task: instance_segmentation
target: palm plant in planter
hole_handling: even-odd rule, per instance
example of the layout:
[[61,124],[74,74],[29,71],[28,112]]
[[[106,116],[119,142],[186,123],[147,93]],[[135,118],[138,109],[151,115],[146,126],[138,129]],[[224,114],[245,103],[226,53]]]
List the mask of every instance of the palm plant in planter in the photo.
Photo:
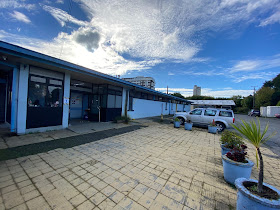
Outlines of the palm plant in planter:
[[265,137],[268,129],[268,123],[262,133],[261,131],[259,118],[258,121],[258,125],[252,120],[249,124],[243,120],[242,121],[243,124],[236,125],[232,125],[244,138],[256,148],[257,167],[260,161],[259,176],[258,181],[244,178],[240,178],[235,181],[235,184],[238,190],[237,209],[280,209],[280,191],[272,186],[263,183],[264,172],[263,160],[262,155],[260,149],[261,145],[271,138],[275,133]]
[[217,132],[217,127],[213,118],[212,124],[211,122],[209,126],[208,124],[208,132],[211,133],[216,134]]
[[179,118],[176,117],[174,120],[174,128],[179,128],[181,123]]

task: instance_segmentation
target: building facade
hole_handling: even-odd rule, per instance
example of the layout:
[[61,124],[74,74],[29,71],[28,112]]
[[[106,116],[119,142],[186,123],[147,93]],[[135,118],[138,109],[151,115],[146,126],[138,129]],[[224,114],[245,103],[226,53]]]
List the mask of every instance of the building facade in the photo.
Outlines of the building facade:
[[196,85],[194,85],[193,92],[193,96],[201,96],[201,87],[199,87]]
[[155,82],[154,78],[150,77],[138,76],[137,77],[129,78],[121,78],[124,80],[138,85],[149,88],[155,90]]
[[130,117],[135,119],[144,117],[157,116],[163,114],[172,114],[176,111],[190,111],[190,102],[186,100],[169,95],[135,84],[86,68],[52,57],[4,42],[0,42],[0,122],[9,124],[11,132],[20,134],[67,128],[71,119],[86,119],[92,121],[110,121],[117,117],[125,114],[125,108]]

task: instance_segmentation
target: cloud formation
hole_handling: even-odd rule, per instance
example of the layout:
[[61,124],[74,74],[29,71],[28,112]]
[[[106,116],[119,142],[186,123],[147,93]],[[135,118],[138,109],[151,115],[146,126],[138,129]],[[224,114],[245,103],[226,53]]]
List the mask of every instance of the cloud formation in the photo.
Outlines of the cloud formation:
[[31,20],[24,14],[20,12],[16,11],[12,12],[14,13],[10,13],[10,16],[15,19],[22,22],[27,23],[31,23]]
[[67,21],[68,22],[73,23],[80,26],[86,26],[88,23],[84,21],[79,20],[75,18],[66,12],[62,10],[51,6],[45,5],[43,5],[43,9],[48,12],[59,22],[62,27],[64,27]]
[[280,67],[280,54],[276,54],[278,55],[275,55],[266,59],[245,60],[238,61],[234,66],[229,69],[230,71],[230,73],[243,72],[249,72],[263,70],[272,69],[270,68]]

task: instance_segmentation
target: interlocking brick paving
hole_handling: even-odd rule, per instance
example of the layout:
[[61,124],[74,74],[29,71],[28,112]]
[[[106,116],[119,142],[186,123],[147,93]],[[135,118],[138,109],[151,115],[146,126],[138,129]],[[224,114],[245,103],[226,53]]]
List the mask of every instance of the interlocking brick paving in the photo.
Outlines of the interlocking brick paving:
[[[225,182],[223,178],[223,172],[219,142],[220,135],[209,134],[206,129],[194,128],[193,132],[186,131],[182,128],[176,129],[170,124],[151,123],[148,127],[89,143],[65,149],[56,149],[48,152],[0,162],[0,209],[142,209],[234,209],[236,204],[236,189]],[[265,167],[265,181],[280,189],[280,178],[279,157],[274,155],[269,149],[263,148]],[[249,158],[255,162],[255,150],[249,146]],[[257,167],[253,168],[252,177],[256,178],[258,174]]]

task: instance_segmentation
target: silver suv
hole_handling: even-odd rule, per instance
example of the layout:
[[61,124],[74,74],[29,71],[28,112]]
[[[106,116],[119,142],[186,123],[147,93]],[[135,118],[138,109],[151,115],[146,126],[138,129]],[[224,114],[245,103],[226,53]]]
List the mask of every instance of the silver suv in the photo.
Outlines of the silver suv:
[[218,128],[217,128],[220,132],[229,127],[230,124],[235,122],[234,114],[232,110],[221,109],[211,108],[197,108],[189,112],[176,112],[173,118],[173,119],[178,118],[180,119],[182,125],[183,123],[187,121],[191,121],[194,125],[205,126],[209,125],[214,120]]

